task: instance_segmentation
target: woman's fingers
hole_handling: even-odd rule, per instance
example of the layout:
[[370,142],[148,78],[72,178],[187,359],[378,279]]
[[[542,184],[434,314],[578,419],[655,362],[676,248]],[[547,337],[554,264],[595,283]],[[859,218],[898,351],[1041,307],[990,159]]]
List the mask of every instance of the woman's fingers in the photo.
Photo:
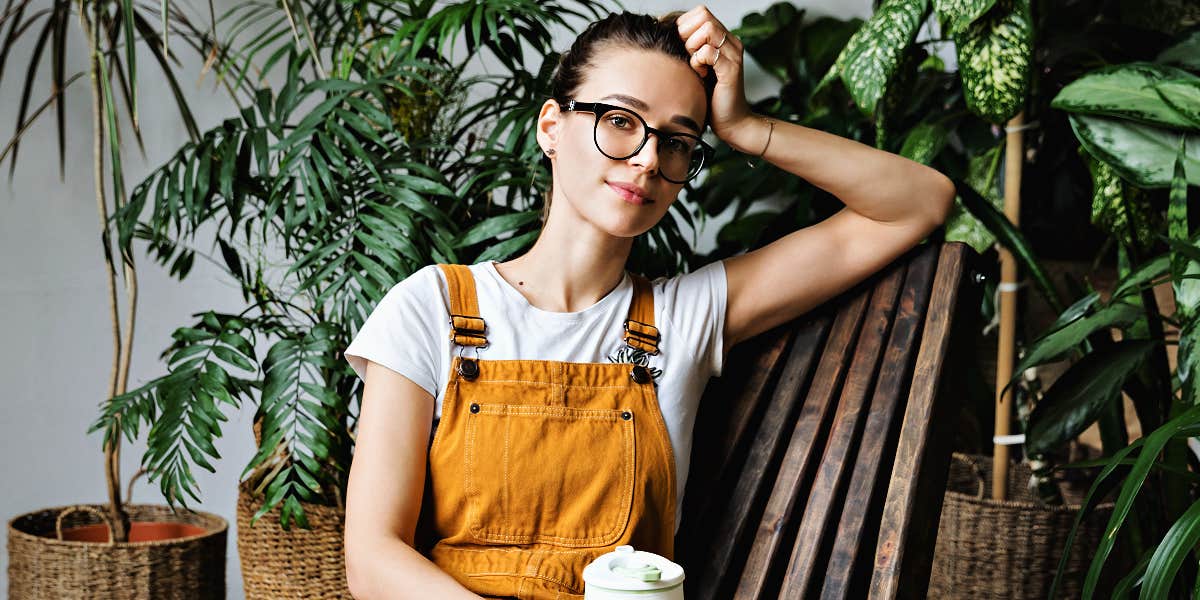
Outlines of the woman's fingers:
[[677,18],[677,24],[681,38],[685,39],[685,46],[691,54],[690,65],[702,76],[706,75],[710,67],[717,68],[720,74],[724,66],[718,67],[714,63],[725,60],[739,65],[741,61],[741,41],[731,34],[723,24],[704,6],[700,5]]

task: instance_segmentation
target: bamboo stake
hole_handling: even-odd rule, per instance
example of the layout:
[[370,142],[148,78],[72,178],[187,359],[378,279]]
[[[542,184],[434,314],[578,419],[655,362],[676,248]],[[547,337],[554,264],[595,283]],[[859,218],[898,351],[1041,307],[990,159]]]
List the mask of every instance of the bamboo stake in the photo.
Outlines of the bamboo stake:
[[[1000,320],[996,376],[995,436],[1009,436],[1012,416],[1013,388],[1001,393],[1012,375],[1014,362],[1017,286],[1018,267],[1015,258],[1009,250],[1001,246],[999,252],[1001,264],[1001,277],[998,290],[1000,298],[999,306]],[[1023,164],[1023,131],[1024,116],[1022,111],[1012,118],[1006,126],[1006,136],[1004,186],[1004,212],[1015,227],[1019,222],[1021,169]],[[993,444],[993,468],[992,499],[1003,500],[1007,498],[1007,480],[1009,461],[1009,445]]]

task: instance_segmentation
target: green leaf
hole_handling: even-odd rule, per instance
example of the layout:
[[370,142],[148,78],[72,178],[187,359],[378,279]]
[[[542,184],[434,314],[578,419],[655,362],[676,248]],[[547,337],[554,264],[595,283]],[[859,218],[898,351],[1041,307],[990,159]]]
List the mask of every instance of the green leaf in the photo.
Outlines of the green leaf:
[[1161,51],[1156,58],[1156,62],[1175,64],[1196,71],[1200,71],[1200,30],[1185,33],[1184,37],[1169,47]]
[[1081,433],[1093,423],[1107,404],[1119,398],[1124,381],[1156,346],[1156,342],[1145,340],[1122,340],[1086,355],[1058,378],[1035,407],[1029,418],[1029,428],[1026,433],[1026,449],[1029,455],[1045,454],[1055,450]]
[[1033,31],[1029,0],[997,0],[993,8],[963,31],[954,35],[965,100],[968,108],[975,114],[992,123],[1005,123],[1023,108],[1028,91],[1032,57]]
[[1140,598],[1150,600],[1161,598],[1170,598],[1171,586],[1180,567],[1200,541],[1200,502],[1196,502],[1173,524],[1161,541],[1146,567],[1146,574],[1142,581]]
[[1136,247],[1142,251],[1148,251],[1153,241],[1154,226],[1158,224],[1157,214],[1142,195],[1138,189],[1127,185],[1109,164],[1095,159],[1081,145],[1077,150],[1084,159],[1089,169],[1093,184],[1092,223],[1102,230],[1118,239],[1127,246]]
[[946,28],[943,30],[944,34],[952,35],[964,31],[973,23],[985,14],[996,4],[996,0],[933,0],[933,7],[939,18],[946,24]]
[[[1107,163],[1124,179],[1142,188],[1159,188],[1169,186],[1173,175],[1172,167],[1180,141],[1181,133],[1110,117],[1089,116],[1072,114],[1069,119],[1076,136],[1091,155]],[[1187,136],[1187,152],[1183,158],[1187,181],[1193,185],[1200,185],[1200,135],[1192,134]]]
[[921,122],[910,130],[906,136],[900,151],[900,155],[928,166],[946,144],[949,134],[948,128],[940,123]]
[[1154,63],[1138,62],[1102,67],[1088,73],[1064,87],[1052,100],[1050,107],[1076,114],[1115,117],[1170,129],[1197,129],[1198,125],[1166,102],[1157,86],[1170,80],[1180,80],[1169,85],[1167,92],[1171,97],[1182,100],[1188,96],[1188,91],[1195,95],[1200,79],[1182,70]]
[[873,116],[878,102],[883,96],[889,81],[898,68],[905,51],[915,39],[928,6],[928,0],[884,0],[875,12],[851,38],[839,56],[831,72],[837,70],[856,104],[868,116]]
[[1044,269],[1036,259],[1030,245],[1002,212],[968,186],[958,185],[959,197],[966,208],[987,227],[990,232],[1007,248],[1011,251],[1020,264],[1032,278],[1037,290],[1057,314],[1063,312],[1063,304]]
[[1129,325],[1140,317],[1142,313],[1140,306],[1122,302],[1115,302],[1090,315],[1075,320],[1045,334],[1031,344],[1024,357],[1014,370],[1013,380],[1017,378],[1028,368],[1059,359],[1071,349],[1076,347],[1096,331],[1113,327],[1123,327]]
[[[1124,481],[1103,535],[1095,552],[1084,582],[1083,597],[1088,599],[1093,596],[1105,563],[1116,541],[1116,534],[1125,521],[1137,495],[1141,490],[1149,471],[1157,460],[1160,453],[1169,441],[1181,435],[1196,435],[1186,429],[1200,423],[1200,406],[1193,406],[1113,456],[1114,460],[1122,460],[1129,449],[1141,444],[1141,449],[1133,466]],[[1111,471],[1110,467],[1101,472],[1100,478],[1106,477]]]
[[531,210],[494,216],[479,222],[470,229],[458,240],[454,244],[455,248],[464,248],[489,239],[493,239],[502,234],[511,232],[538,220],[540,216],[540,210]]

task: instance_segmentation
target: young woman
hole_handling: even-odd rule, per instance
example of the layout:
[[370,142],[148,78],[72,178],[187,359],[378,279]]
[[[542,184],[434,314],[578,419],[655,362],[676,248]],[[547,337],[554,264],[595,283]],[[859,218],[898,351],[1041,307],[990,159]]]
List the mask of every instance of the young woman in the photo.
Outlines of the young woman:
[[[552,167],[553,182],[542,232],[531,250],[507,262],[427,266],[391,288],[344,352],[365,385],[347,499],[345,546],[349,585],[356,598],[581,598],[583,566],[622,543],[672,558],[698,400],[710,376],[720,374],[727,348],[802,314],[875,272],[915,245],[943,222],[955,196],[952,182],[931,168],[841,137],[752,114],[744,94],[742,42],[703,6],[662,17],[617,13],[590,25],[562,57],[537,122],[537,138]],[[804,178],[845,201],[843,211],[754,251],[707,265],[691,273],[651,281],[624,269],[634,237],[654,227],[699,168],[709,148],[698,138],[708,125],[724,143]]]

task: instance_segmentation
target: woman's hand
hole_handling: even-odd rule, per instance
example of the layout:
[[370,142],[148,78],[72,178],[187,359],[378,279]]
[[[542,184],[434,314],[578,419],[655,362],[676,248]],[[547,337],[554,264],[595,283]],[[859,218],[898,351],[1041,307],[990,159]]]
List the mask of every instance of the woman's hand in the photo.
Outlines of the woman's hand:
[[716,81],[711,102],[711,126],[714,133],[723,141],[742,152],[756,137],[755,127],[762,124],[761,120],[753,118],[744,90],[743,63],[743,42],[734,35],[702,4],[677,17],[676,22],[680,36],[685,42],[686,47],[692,54],[691,65],[701,77],[706,76],[710,69],[715,69]]

